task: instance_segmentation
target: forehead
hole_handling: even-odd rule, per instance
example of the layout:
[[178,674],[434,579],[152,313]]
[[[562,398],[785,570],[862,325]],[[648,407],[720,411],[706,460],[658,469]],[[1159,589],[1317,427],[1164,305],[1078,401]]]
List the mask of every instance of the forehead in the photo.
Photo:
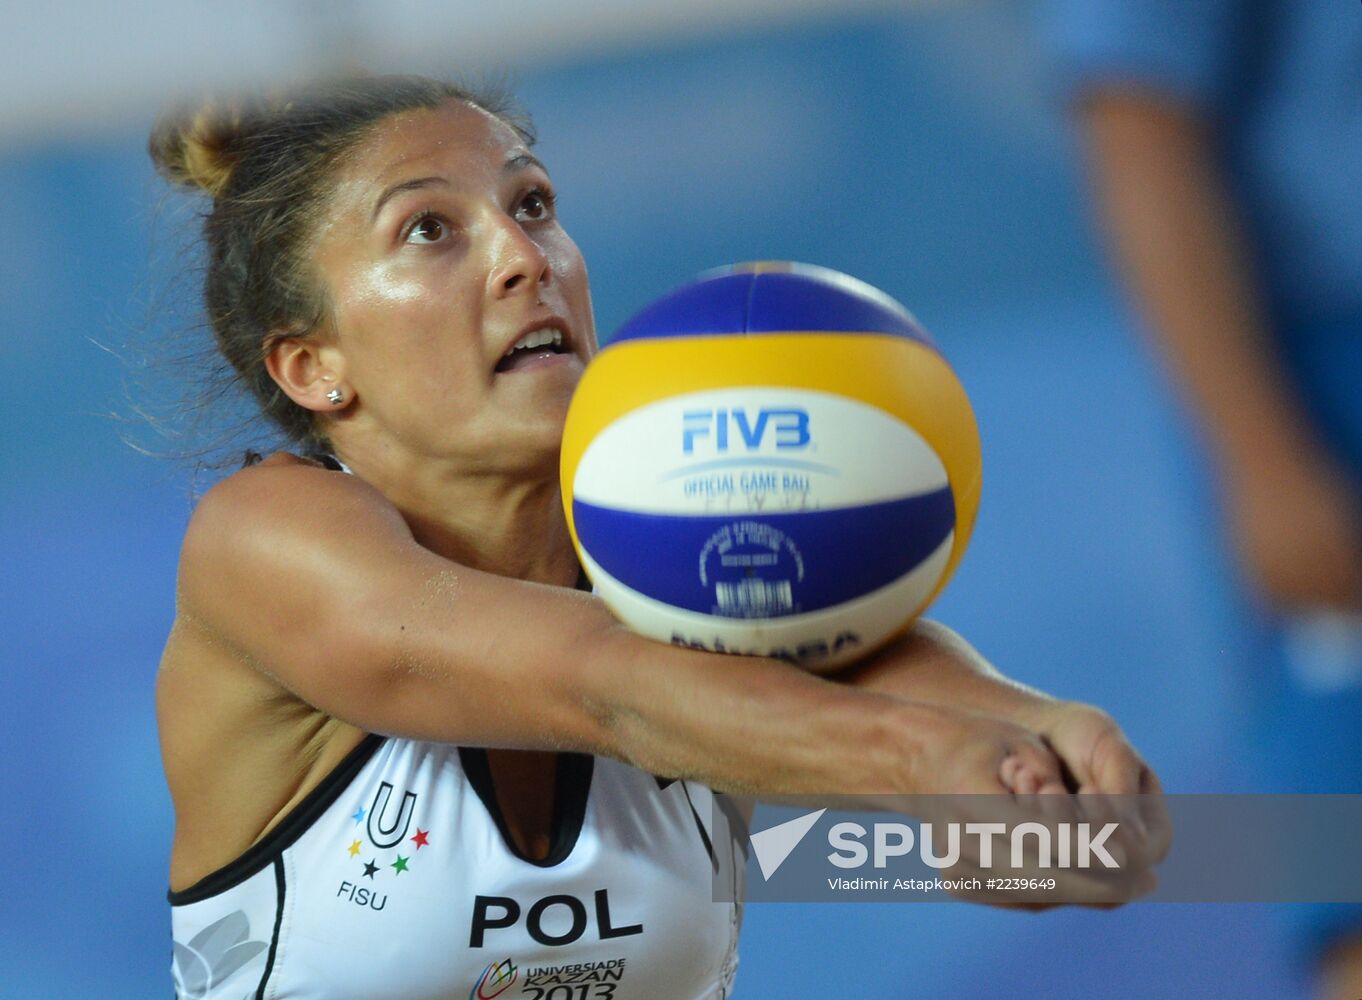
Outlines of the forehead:
[[435,108],[404,111],[377,122],[370,134],[355,148],[338,173],[337,193],[341,201],[370,198],[392,183],[427,173],[459,177],[476,176],[480,168],[498,172],[514,150],[523,150],[525,143],[516,131],[495,116],[468,102],[452,99]]

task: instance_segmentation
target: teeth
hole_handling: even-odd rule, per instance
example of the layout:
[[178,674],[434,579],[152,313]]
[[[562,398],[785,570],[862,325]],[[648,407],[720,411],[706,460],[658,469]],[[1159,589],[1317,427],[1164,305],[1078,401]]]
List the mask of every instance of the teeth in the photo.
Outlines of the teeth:
[[519,349],[528,349],[551,344],[557,346],[562,344],[562,336],[561,331],[547,327],[532,331],[521,338],[506,352],[506,356]]

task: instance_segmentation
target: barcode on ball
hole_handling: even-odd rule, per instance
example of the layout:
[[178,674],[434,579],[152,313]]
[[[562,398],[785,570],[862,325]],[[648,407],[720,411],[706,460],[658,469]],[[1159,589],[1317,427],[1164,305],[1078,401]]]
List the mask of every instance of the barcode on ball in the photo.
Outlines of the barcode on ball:
[[747,578],[734,583],[715,581],[717,606],[720,613],[744,617],[764,617],[786,613],[794,609],[790,580],[768,581],[756,578]]

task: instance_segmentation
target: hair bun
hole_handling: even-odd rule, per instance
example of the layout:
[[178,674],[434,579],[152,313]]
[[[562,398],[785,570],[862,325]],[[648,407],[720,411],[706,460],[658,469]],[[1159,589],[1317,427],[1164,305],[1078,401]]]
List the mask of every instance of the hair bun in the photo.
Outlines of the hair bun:
[[164,114],[153,127],[149,141],[149,152],[158,172],[170,182],[183,187],[203,191],[215,198],[226,188],[244,150],[244,140],[249,129],[248,117],[242,102],[223,103],[208,99],[196,108],[178,108]]

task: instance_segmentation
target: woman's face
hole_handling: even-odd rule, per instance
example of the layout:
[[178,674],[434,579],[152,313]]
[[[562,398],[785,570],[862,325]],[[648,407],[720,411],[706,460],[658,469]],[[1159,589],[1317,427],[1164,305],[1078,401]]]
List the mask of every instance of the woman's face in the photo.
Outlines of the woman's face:
[[[353,399],[352,419],[337,434],[379,434],[384,448],[398,447],[414,458],[448,458],[469,471],[515,470],[555,460],[569,398],[596,344],[586,270],[579,249],[557,221],[550,178],[515,131],[495,117],[465,102],[451,100],[436,109],[403,113],[385,120],[341,170],[326,221],[318,236],[315,259],[329,299],[331,326],[325,334],[343,365],[342,379]],[[560,339],[532,349],[511,350],[529,334],[533,340]]]

